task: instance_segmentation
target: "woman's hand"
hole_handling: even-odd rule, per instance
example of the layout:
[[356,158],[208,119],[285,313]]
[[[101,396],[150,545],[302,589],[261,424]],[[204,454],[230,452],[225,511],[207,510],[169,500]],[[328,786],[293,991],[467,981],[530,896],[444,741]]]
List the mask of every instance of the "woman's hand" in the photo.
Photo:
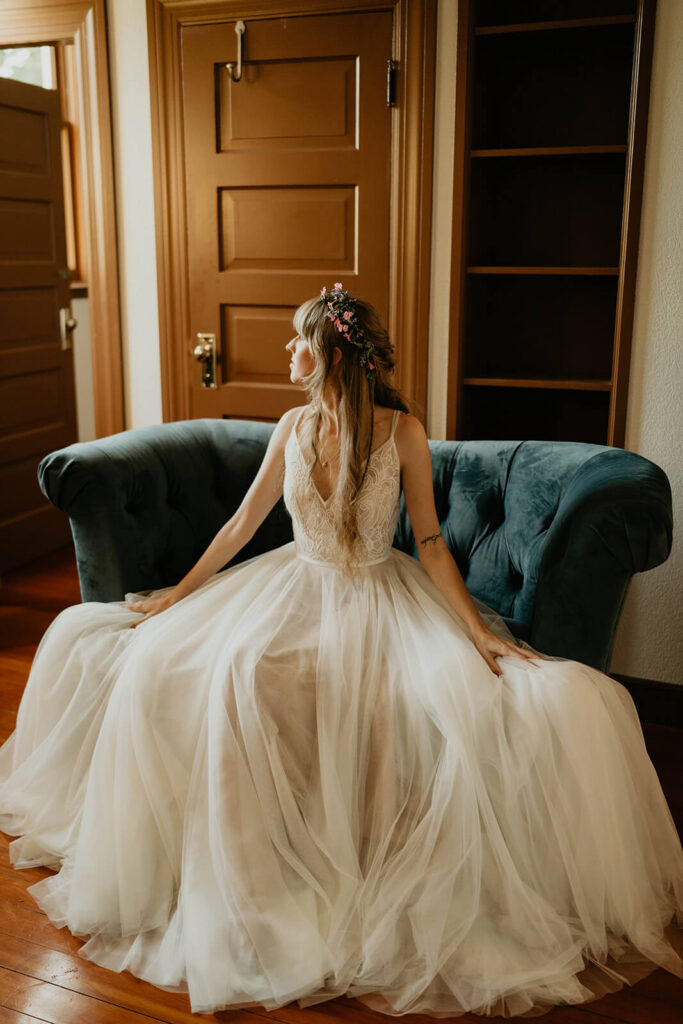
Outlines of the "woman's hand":
[[146,598],[141,600],[125,604],[126,608],[135,612],[142,613],[143,617],[131,624],[130,628],[133,629],[148,619],[172,606],[175,602],[170,593],[162,596]]
[[486,626],[485,624],[472,631],[472,639],[477,649],[493,672],[499,676],[503,674],[502,670],[494,659],[501,655],[518,657],[525,661],[537,664],[537,656],[502,639]]

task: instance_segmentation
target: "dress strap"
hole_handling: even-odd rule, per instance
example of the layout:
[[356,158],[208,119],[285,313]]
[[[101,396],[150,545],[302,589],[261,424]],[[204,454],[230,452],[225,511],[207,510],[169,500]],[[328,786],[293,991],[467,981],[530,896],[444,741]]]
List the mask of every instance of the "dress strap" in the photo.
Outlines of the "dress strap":
[[298,427],[301,420],[302,416],[306,409],[305,405],[298,413],[290,430],[285,446],[285,464],[287,460],[287,451],[294,447],[294,449],[300,453],[303,459],[303,452],[299,438],[298,431]]
[[395,409],[393,414],[390,433],[389,437],[393,438],[400,413],[400,409]]
[[303,415],[308,407],[309,406],[303,406],[299,411],[295,419],[293,426],[291,430],[290,435],[294,435],[298,441],[298,435],[297,430]]

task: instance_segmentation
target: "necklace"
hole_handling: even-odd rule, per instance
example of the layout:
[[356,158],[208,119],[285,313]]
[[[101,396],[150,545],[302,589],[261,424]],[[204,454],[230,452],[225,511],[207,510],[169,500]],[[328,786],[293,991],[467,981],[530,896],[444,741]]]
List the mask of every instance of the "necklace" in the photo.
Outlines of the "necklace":
[[320,463],[323,468],[327,468],[330,462],[330,458],[328,455],[324,444],[323,444],[319,459]]
[[331,461],[326,449],[325,443],[321,442],[321,451],[319,455],[319,459],[320,463],[323,468],[327,468]]

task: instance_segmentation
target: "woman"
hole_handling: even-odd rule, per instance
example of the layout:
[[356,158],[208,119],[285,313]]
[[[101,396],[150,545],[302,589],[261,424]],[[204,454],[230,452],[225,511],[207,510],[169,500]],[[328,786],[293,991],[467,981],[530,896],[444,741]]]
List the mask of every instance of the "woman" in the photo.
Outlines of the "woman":
[[[28,890],[53,921],[89,938],[80,955],[172,990],[189,991],[192,1011],[319,1002],[346,993],[385,1013],[524,1015],[592,999],[661,966],[683,977],[683,964],[672,943],[672,916],[683,921],[683,853],[629,694],[618,682],[578,662],[542,656],[514,639],[499,616],[469,595],[439,530],[425,431],[389,382],[393,347],[372,308],[337,285],[296,310],[289,376],[308,390],[309,402],[281,417],[245,500],[188,574],[174,588],[121,602],[83,604],[61,613],[42,638],[20,707],[15,731],[0,752],[0,826],[18,838],[9,847],[16,868],[43,863],[60,870]],[[293,522],[294,542],[222,571],[283,494]],[[392,548],[402,485],[421,562]]]

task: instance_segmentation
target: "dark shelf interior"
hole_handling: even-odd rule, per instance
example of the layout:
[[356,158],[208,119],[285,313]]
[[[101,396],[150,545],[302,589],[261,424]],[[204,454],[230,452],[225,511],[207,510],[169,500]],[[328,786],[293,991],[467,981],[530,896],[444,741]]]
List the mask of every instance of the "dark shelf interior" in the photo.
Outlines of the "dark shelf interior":
[[586,18],[635,14],[638,0],[518,0],[512,3],[508,0],[476,0],[475,7],[476,26],[485,26]]
[[[454,245],[454,310],[457,316],[455,371],[449,382],[449,431],[462,438],[559,440],[623,445],[628,374],[623,374],[624,350],[629,344],[637,246],[631,229],[641,189],[655,0],[459,0],[463,14],[458,23],[458,59],[467,72],[456,110],[457,167],[454,181],[464,232]],[[611,368],[618,357],[621,370],[615,379]]]
[[609,379],[611,375],[613,340],[617,295],[616,277],[532,276],[493,276],[475,275],[469,281],[464,334],[464,377],[502,377],[560,379]]
[[626,155],[620,153],[563,156],[519,157],[471,161],[469,264],[476,266],[618,266],[619,257]]
[[[474,68],[472,149],[480,149],[563,145],[626,145],[627,139],[634,38],[634,23],[566,29],[562,31],[546,30],[477,36]],[[510,11],[517,10],[518,4],[510,4]]]
[[609,392],[527,388],[471,387],[464,385],[463,390],[463,430],[459,436],[465,439],[498,440],[566,440],[606,444],[609,410]]

